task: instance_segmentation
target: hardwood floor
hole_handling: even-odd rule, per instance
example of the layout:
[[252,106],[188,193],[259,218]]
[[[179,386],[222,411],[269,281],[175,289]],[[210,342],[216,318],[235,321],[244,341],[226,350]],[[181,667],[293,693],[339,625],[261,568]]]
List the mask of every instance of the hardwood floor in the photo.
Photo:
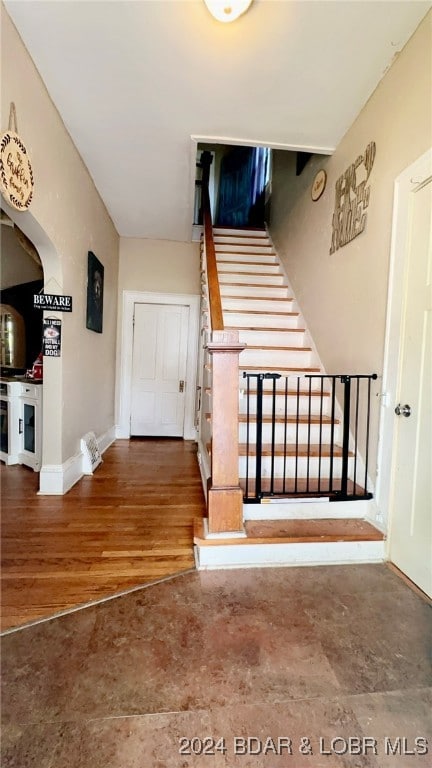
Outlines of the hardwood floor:
[[85,477],[64,496],[37,496],[38,475],[21,466],[1,466],[2,524],[2,630],[10,628],[174,574],[194,567],[193,550],[193,519],[204,515],[204,499],[194,443],[167,439],[133,439],[118,441],[105,452],[103,462],[92,477]]

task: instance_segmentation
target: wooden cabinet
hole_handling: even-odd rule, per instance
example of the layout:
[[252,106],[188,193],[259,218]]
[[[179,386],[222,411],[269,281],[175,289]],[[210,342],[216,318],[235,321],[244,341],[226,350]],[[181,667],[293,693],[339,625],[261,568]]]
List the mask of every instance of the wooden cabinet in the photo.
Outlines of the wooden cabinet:
[[41,459],[42,409],[42,394],[41,385],[29,384],[22,384],[19,426],[20,441],[19,462],[31,467],[36,471],[40,470]]

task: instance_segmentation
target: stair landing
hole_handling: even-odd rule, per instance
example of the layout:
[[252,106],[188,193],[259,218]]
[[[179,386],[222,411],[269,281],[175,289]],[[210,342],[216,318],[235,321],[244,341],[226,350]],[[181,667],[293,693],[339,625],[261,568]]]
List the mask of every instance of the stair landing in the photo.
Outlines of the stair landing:
[[245,522],[245,531],[243,537],[218,534],[209,537],[205,530],[204,520],[195,520],[194,533],[195,556],[197,567],[201,569],[264,566],[294,566],[305,565],[380,562],[384,560],[384,534],[366,520],[329,518],[330,519],[286,520],[251,520]]

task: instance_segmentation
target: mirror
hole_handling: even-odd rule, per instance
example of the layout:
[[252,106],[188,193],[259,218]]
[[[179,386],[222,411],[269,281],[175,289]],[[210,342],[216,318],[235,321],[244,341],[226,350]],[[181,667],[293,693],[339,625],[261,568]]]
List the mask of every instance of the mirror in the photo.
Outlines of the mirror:
[[25,325],[23,316],[10,305],[0,304],[0,335],[1,357],[1,367],[24,368],[26,363]]

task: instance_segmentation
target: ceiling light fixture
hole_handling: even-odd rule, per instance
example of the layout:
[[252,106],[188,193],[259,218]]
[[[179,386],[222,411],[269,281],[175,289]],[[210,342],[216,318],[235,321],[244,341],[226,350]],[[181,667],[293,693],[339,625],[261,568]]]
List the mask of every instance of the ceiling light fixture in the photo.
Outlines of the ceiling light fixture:
[[253,0],[204,0],[205,3],[209,11],[215,19],[221,22],[230,22],[236,20],[240,16],[247,11]]

